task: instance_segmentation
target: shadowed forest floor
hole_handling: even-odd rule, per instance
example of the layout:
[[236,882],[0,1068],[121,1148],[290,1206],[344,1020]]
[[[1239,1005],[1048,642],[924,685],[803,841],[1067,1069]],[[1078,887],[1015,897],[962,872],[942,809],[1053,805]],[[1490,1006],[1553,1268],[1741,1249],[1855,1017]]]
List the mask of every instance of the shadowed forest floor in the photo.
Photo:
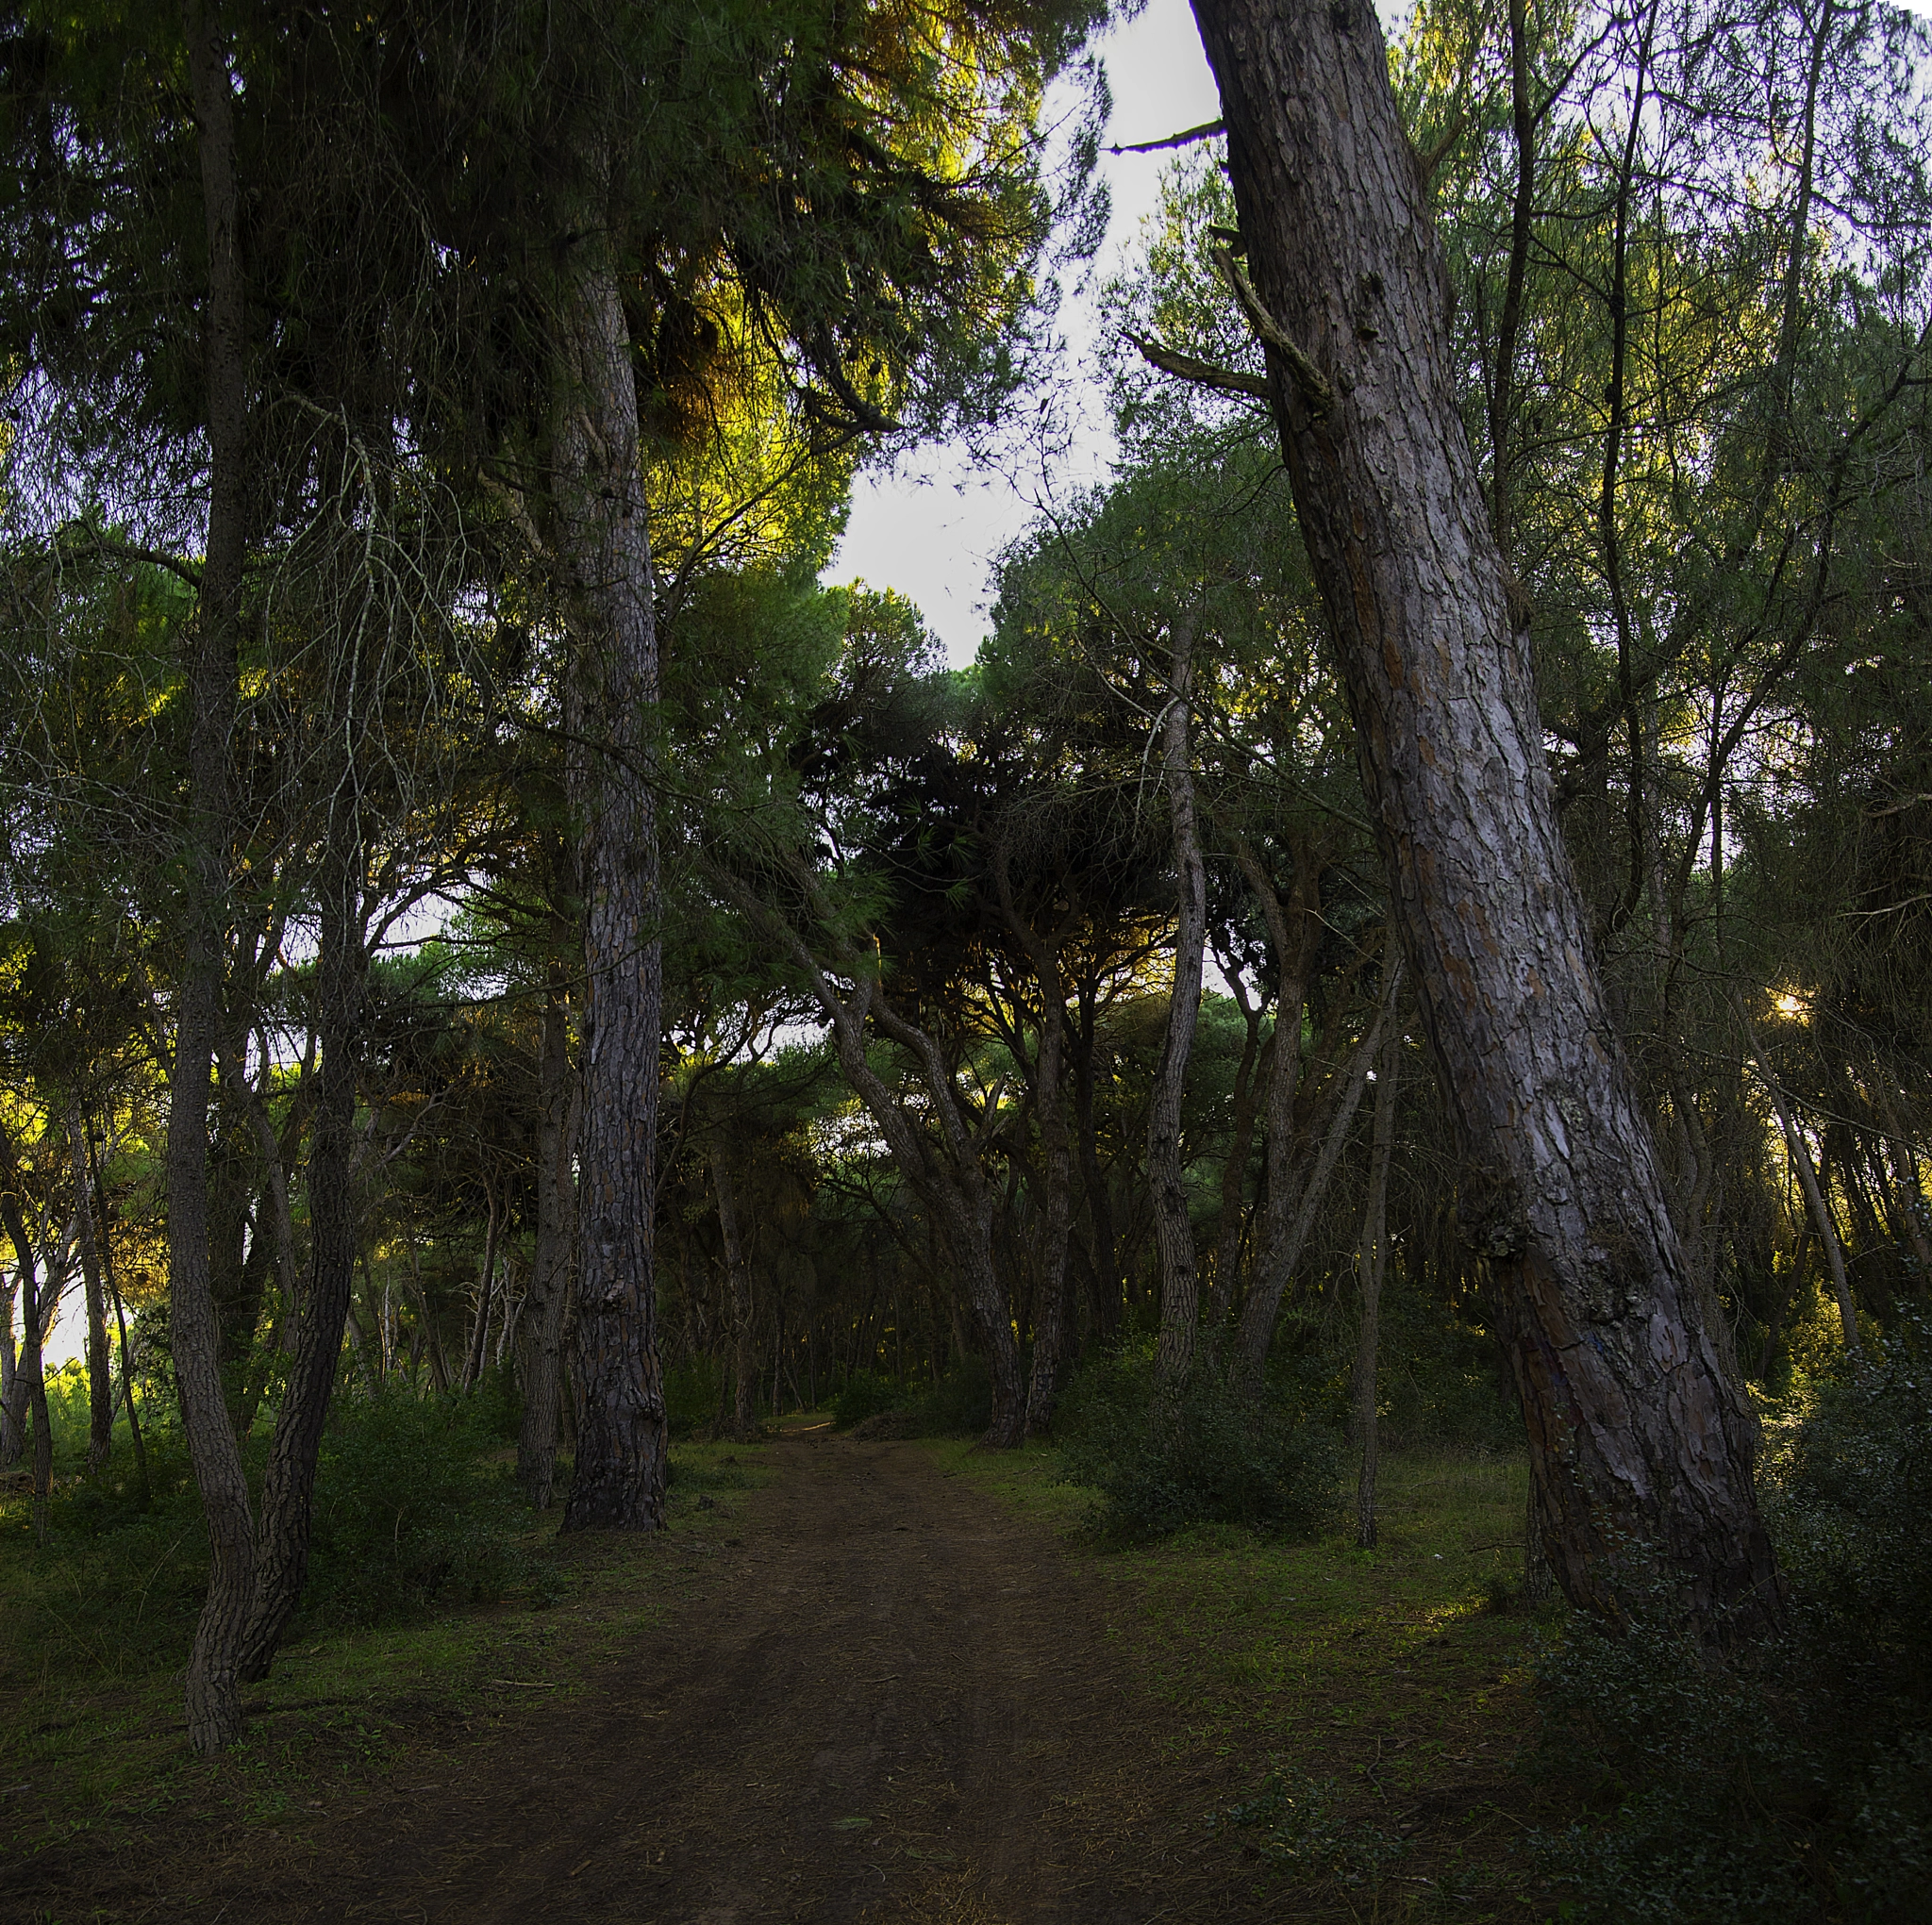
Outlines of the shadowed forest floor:
[[[88,1919],[514,1921],[537,1918],[692,1925],[907,1920],[941,1925],[1546,1916],[1504,1843],[1536,1816],[1531,1788],[1507,1768],[1524,1734],[1521,1622],[1482,1609],[1480,1572],[1507,1565],[1508,1545],[1481,1541],[1507,1515],[1507,1471],[1480,1467],[1462,1505],[1433,1503],[1431,1546],[1404,1538],[1401,1472],[1391,1472],[1389,1543],[1373,1556],[1330,1543],[1280,1550],[1215,1540],[1120,1556],[1071,1549],[1064,1528],[1078,1503],[1041,1456],[996,1459],[941,1445],[853,1442],[818,1428],[756,1447],[713,1447],[684,1481],[675,1529],[649,1542],[562,1540],[582,1569],[571,1603],[485,1618],[433,1682],[419,1646],[399,1638],[374,1674],[364,1649],[354,1691],[323,1650],[284,1657],[241,1751],[211,1766],[182,1761],[159,1695],[125,1743],[154,1755],[61,1811],[46,1803],[63,1775],[51,1735],[35,1781],[0,1812],[0,1917],[70,1925]],[[1265,1834],[1208,1823],[1257,1788],[1272,1759],[1328,1782],[1282,1837],[1294,1855],[1277,1870],[1257,1854]]]

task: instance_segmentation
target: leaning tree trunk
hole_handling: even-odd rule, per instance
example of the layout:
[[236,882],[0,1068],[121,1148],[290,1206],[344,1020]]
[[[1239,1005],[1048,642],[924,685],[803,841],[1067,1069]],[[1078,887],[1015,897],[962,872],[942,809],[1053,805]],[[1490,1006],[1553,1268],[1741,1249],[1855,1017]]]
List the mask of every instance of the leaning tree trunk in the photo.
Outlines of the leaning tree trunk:
[[545,1002],[541,1036],[536,1248],[527,1295],[517,1335],[518,1369],[523,1400],[518,1449],[518,1477],[533,1508],[547,1509],[551,1501],[559,1428],[564,1315],[570,1283],[575,1204],[573,1167],[576,1130],[576,1086],[569,1057],[567,1007],[560,981],[554,976]]
[[189,1738],[195,1752],[212,1753],[241,1735],[241,1656],[254,1592],[254,1536],[248,1488],[222,1381],[220,1335],[209,1256],[209,1085],[220,1035],[225,919],[232,827],[227,748],[238,699],[238,644],[249,510],[246,316],[240,256],[232,78],[205,0],[185,0],[185,35],[198,140],[209,281],[202,344],[210,461],[210,491],[204,563],[190,644],[184,944],[176,989],[165,1158],[171,1348],[190,1451],[211,1547],[208,1585],[185,1679]]
[[1148,1170],[1162,1278],[1162,1296],[1156,1364],[1158,1382],[1170,1386],[1186,1377],[1191,1366],[1198,1327],[1198,1269],[1185,1185],[1180,1138],[1184,1095],[1202,989],[1206,928],[1206,888],[1191,764],[1191,617],[1185,616],[1175,624],[1168,704],[1161,722],[1164,777],[1169,798],[1178,896],[1172,995],[1148,1116]]
[[1784,1617],[1777,1569],[1751,1485],[1751,1430],[1701,1321],[1668,1210],[1654,1141],[1601,993],[1581,902],[1557,822],[1525,634],[1517,630],[1453,383],[1442,257],[1417,158],[1399,122],[1381,30],[1366,0],[1193,0],[1206,49],[1221,88],[1234,191],[1255,282],[1225,254],[1229,278],[1266,347],[1295,505],[1355,720],[1362,778],[1460,1152],[1462,1228],[1489,1260],[1531,1440],[1533,1474],[1559,1580],[1574,1602],[1623,1622],[1651,1572],[1673,1585],[1680,1617],[1712,1641],[1775,1629]]
[[584,903],[583,1105],[579,1143],[577,1314],[573,1349],[577,1452],[562,1528],[658,1529],[663,1520],[668,1435],[656,1329],[654,1219],[662,991],[659,856],[652,787],[658,693],[658,656],[632,352],[617,274],[593,221],[576,241],[561,321],[564,337],[555,482],[571,606],[568,780],[580,842]]

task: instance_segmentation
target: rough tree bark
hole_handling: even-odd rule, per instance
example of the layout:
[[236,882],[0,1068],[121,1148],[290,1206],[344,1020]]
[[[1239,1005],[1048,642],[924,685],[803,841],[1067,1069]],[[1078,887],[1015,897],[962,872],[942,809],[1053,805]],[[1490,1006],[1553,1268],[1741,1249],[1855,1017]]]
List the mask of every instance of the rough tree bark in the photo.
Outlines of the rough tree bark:
[[559,1428],[563,1324],[569,1288],[575,1208],[574,1162],[577,1121],[577,1084],[570,1063],[567,1005],[559,971],[553,974],[544,1007],[540,1061],[541,1119],[538,1155],[538,1220],[531,1279],[518,1332],[518,1369],[524,1402],[518,1446],[518,1476],[529,1501],[537,1510],[548,1509],[552,1495]]
[[1168,702],[1161,720],[1163,774],[1169,799],[1178,900],[1174,949],[1173,991],[1148,1115],[1148,1172],[1162,1277],[1162,1297],[1156,1361],[1157,1382],[1169,1386],[1184,1380],[1191,1367],[1199,1322],[1197,1257],[1185,1188],[1180,1139],[1182,1107],[1202,989],[1206,928],[1206,886],[1191,764],[1191,701],[1193,634],[1192,618],[1184,615],[1174,625]]
[[577,1311],[572,1361],[577,1452],[562,1528],[658,1529],[663,1521],[667,1434],[656,1321],[654,1220],[662,993],[659,856],[652,784],[658,694],[658,654],[631,340],[603,220],[595,218],[574,242],[561,316],[559,415],[554,459],[560,547],[571,605],[568,775],[586,907],[579,1154]]
[[1713,1642],[1774,1629],[1784,1618],[1777,1570],[1752,1489],[1750,1425],[1727,1386],[1683,1269],[1651,1134],[1602,996],[1582,906],[1557,821],[1525,635],[1518,630],[1451,377],[1442,257],[1420,166],[1396,112],[1382,33],[1366,0],[1193,0],[1227,123],[1230,170],[1253,284],[1226,255],[1232,283],[1265,344],[1298,515],[1355,719],[1362,777],[1462,1159],[1462,1228],[1488,1259],[1531,1440],[1533,1479],[1561,1585],[1573,1601],[1615,1623],[1627,1618],[1633,1566],[1665,1577],[1683,1620]]
[[210,468],[206,549],[188,661],[189,725],[183,960],[175,992],[165,1167],[168,1217],[170,1337],[185,1427],[209,1535],[209,1581],[185,1680],[190,1746],[204,1755],[233,1742],[242,1730],[240,1658],[254,1590],[254,1535],[247,1484],[224,1393],[220,1336],[209,1256],[209,1081],[221,1033],[225,919],[232,832],[228,745],[238,696],[238,644],[250,510],[248,365],[244,290],[240,254],[232,77],[204,0],[186,0],[184,28],[199,151],[208,281],[201,340]]

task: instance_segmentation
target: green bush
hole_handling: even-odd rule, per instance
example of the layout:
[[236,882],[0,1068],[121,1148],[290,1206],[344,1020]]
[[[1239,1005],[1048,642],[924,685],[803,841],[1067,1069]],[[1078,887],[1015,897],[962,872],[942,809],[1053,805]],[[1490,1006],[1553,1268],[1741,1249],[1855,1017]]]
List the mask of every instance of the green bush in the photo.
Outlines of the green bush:
[[1270,1867],[1292,1875],[1303,1887],[1329,1883],[1352,1888],[1379,1885],[1389,1867],[1407,1850],[1405,1839],[1349,1816],[1337,1780],[1314,1778],[1275,1762],[1271,1774],[1253,1797],[1236,1804],[1214,1822],[1219,1827],[1259,1833],[1255,1851]]
[[915,1428],[921,1435],[976,1435],[984,1432],[991,1422],[992,1390],[990,1369],[982,1358],[971,1356],[960,1358],[940,1382],[928,1386],[911,1404]]
[[831,1400],[834,1429],[846,1430],[881,1412],[901,1407],[909,1402],[906,1389],[889,1377],[866,1371],[855,1371],[847,1374]]
[[686,1363],[671,1367],[664,1373],[664,1391],[668,1433],[673,1439],[687,1439],[710,1430],[717,1421],[723,1388],[723,1367],[714,1359],[701,1355]]
[[1309,1420],[1278,1385],[1251,1401],[1237,1394],[1212,1358],[1203,1358],[1175,1394],[1164,1398],[1155,1392],[1152,1341],[1142,1340],[1093,1359],[1076,1375],[1060,1401],[1055,1423],[1067,1476],[1098,1491],[1094,1521],[1102,1535],[1120,1542],[1149,1541],[1196,1524],[1227,1523],[1272,1535],[1310,1535],[1333,1515],[1340,1457],[1332,1433]]
[[1591,1920],[1724,1925],[1833,1919],[1889,1925],[1924,1920],[1932,1882],[1932,1626],[1924,1608],[1932,1568],[1924,1519],[1932,1503],[1932,1343],[1914,1326],[1882,1352],[1871,1381],[1819,1386],[1812,1405],[1766,1453],[1763,1500],[1791,1592],[1788,1635],[1722,1665],[1669,1628],[1660,1609],[1615,1639],[1578,1620],[1538,1652],[1544,1765],[1612,1807],[1611,1817],[1536,1839],[1542,1868],[1569,1893],[1568,1916]]
[[320,1452],[309,1572],[300,1612],[308,1628],[362,1625],[436,1606],[490,1600],[523,1574],[525,1561],[515,1541],[525,1516],[508,1467],[484,1462],[499,1446],[502,1413],[493,1398],[419,1400],[404,1390],[387,1390],[372,1396],[338,1398]]

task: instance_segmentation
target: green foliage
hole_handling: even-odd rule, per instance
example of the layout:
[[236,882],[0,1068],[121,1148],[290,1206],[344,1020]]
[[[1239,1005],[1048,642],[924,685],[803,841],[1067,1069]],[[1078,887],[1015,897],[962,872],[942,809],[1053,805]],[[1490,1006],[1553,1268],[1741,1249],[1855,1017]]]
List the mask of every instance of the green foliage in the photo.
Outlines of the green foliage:
[[1256,1795],[1232,1806],[1217,1822],[1235,1830],[1259,1831],[1258,1854],[1272,1868],[1292,1874],[1301,1884],[1334,1883],[1349,1888],[1378,1884],[1390,1865],[1408,1849],[1405,1839],[1347,1816],[1336,1780],[1315,1778],[1277,1762]]
[[1094,1359],[1078,1373],[1060,1401],[1057,1425],[1067,1476],[1098,1491],[1093,1521],[1103,1536],[1117,1542],[1145,1541],[1202,1524],[1230,1524],[1276,1537],[1311,1536],[1333,1510],[1340,1463],[1334,1438],[1276,1386],[1253,1402],[1237,1394],[1212,1360],[1203,1360],[1171,1399],[1156,1394],[1152,1345],[1143,1339]]
[[950,1369],[911,1402],[915,1426],[920,1435],[934,1436],[976,1435],[985,1431],[991,1421],[992,1393],[991,1374],[984,1360],[971,1355],[959,1358]]
[[723,1387],[723,1367],[717,1359],[701,1354],[665,1369],[663,1383],[667,1424],[670,1436],[677,1441],[691,1438],[712,1426],[717,1420]]
[[339,1400],[320,1452],[310,1567],[300,1613],[304,1630],[363,1625],[441,1605],[489,1601],[523,1573],[523,1560],[514,1541],[523,1511],[508,1469],[484,1461],[499,1444],[501,1415],[494,1399],[425,1401],[390,1390],[370,1397]]
[[874,1372],[857,1371],[847,1375],[831,1400],[835,1429],[846,1430],[874,1415],[903,1406],[908,1400],[906,1388],[890,1378]]
[[1932,1349],[1923,1325],[1909,1324],[1868,1384],[1830,1383],[1770,1454],[1766,1508],[1792,1592],[1792,1627],[1783,1640],[1720,1666],[1667,1628],[1663,1611],[1614,1640],[1577,1624],[1540,1654],[1546,1763],[1617,1802],[1612,1820],[1541,1835],[1537,1849],[1547,1872],[1574,1892],[1574,1916],[1592,1919],[1760,1921],[1840,1917],[1888,1925],[1920,1918],[1932,1878],[1932,1634],[1924,1608],[1932,1565],[1924,1521],[1932,1500],[1932,1390],[1923,1364]]

